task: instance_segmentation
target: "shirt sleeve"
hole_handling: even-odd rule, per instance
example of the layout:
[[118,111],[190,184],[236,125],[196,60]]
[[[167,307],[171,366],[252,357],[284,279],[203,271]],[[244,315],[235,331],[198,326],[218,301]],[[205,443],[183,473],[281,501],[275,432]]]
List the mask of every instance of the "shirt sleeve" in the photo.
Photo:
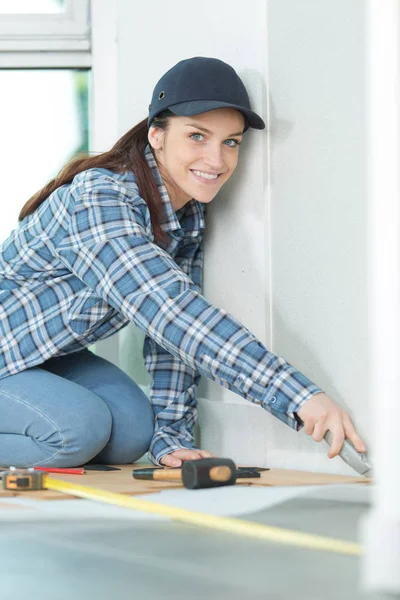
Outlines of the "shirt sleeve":
[[[70,225],[54,250],[64,264],[95,293],[126,318],[130,320],[156,343],[177,359],[175,366],[181,361],[189,368],[185,371],[178,368],[177,380],[168,369],[168,385],[189,390],[183,401],[170,407],[163,415],[171,422],[184,418],[182,429],[177,425],[167,432],[163,442],[175,444],[175,432],[183,433],[183,440],[190,444],[188,430],[194,417],[194,389],[190,382],[198,372],[244,398],[259,405],[286,424],[297,430],[302,426],[293,415],[311,396],[322,391],[305,376],[282,358],[269,351],[247,328],[228,312],[211,304],[199,291],[199,287],[174,261],[170,255],[155,243],[142,205],[134,202],[131,194],[114,180],[109,181],[105,176],[94,183],[83,180],[71,192],[75,203],[71,211]],[[166,452],[160,437],[155,460]],[[160,370],[157,384],[162,389],[164,376]],[[170,358],[165,354],[169,370]],[[190,410],[185,416],[185,406]]]
[[[197,370],[189,366],[180,358],[173,355],[153,340],[150,336],[146,335],[143,347],[144,362],[149,373],[152,377],[152,382],[150,388],[150,397],[155,415],[155,430],[149,449],[148,456],[151,461],[158,465],[163,455],[181,448],[194,448],[193,428],[197,419],[197,403],[196,392],[201,376]],[[203,235],[191,240],[184,240],[183,245],[179,246],[174,258],[175,262],[192,281],[191,288],[201,293],[202,287],[203,255]]]

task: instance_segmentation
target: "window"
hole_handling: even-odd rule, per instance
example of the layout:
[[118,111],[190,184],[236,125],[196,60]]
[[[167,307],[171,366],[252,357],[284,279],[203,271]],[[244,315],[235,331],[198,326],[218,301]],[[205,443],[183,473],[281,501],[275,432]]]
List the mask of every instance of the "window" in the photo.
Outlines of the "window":
[[0,0],[0,14],[41,14],[60,13],[66,10],[65,0]]
[[4,165],[1,192],[0,244],[7,237],[11,230],[18,226],[18,214],[27,200],[57,174],[61,167],[78,152],[88,152],[89,126],[88,95],[90,80],[88,69],[19,69],[17,70],[0,70],[0,87],[3,91],[0,115],[0,130],[2,134],[2,142],[0,146],[0,164]]
[[88,150],[90,122],[89,102],[91,83],[90,68],[91,64],[89,18],[89,4],[87,0],[0,0],[0,88],[3,92],[0,114],[0,130],[2,134],[2,142],[0,146],[0,158],[4,174],[0,202],[0,244],[18,224],[18,214],[27,200],[57,174],[61,167],[77,153]]

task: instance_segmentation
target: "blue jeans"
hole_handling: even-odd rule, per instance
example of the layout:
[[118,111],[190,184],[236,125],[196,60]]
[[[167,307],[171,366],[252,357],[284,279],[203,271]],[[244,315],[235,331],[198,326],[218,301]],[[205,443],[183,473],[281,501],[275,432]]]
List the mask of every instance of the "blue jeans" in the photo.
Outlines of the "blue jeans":
[[148,450],[154,429],[154,414],[147,396],[129,376],[110,362],[85,349],[78,352],[50,359],[38,367],[31,368],[0,380],[0,465],[24,467],[34,466],[65,467],[79,466],[89,462],[107,464],[123,464],[135,462]]

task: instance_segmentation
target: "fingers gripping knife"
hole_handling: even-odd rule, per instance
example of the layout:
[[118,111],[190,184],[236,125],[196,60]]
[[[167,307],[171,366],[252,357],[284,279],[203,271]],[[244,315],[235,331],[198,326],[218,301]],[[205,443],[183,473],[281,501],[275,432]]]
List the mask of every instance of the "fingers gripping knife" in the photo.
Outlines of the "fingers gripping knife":
[[[368,478],[373,478],[373,471],[371,462],[365,453],[359,453],[349,439],[345,438],[341,449],[339,455],[347,464],[360,474]],[[328,430],[324,436],[324,440],[331,446],[333,438],[331,431]],[[303,420],[299,417],[297,413],[293,413],[295,418],[301,425],[304,425]]]
[[[351,467],[360,474],[366,477],[373,477],[372,465],[366,454],[360,453],[356,450],[351,441],[346,438],[340,451],[339,456]],[[332,435],[331,431],[327,431],[324,437],[325,440],[330,446],[332,442]]]

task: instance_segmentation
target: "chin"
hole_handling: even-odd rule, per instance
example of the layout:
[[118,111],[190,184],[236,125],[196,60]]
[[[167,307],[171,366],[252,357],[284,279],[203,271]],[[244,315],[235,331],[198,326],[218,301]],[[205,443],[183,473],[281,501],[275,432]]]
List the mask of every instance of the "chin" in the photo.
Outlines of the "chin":
[[211,197],[213,198],[204,198],[200,197],[196,198],[197,201],[205,204],[209,203],[213,200],[215,196]]
[[216,193],[212,196],[200,193],[198,189],[186,192],[190,199],[195,199],[200,202],[207,203],[211,202],[216,195]]

